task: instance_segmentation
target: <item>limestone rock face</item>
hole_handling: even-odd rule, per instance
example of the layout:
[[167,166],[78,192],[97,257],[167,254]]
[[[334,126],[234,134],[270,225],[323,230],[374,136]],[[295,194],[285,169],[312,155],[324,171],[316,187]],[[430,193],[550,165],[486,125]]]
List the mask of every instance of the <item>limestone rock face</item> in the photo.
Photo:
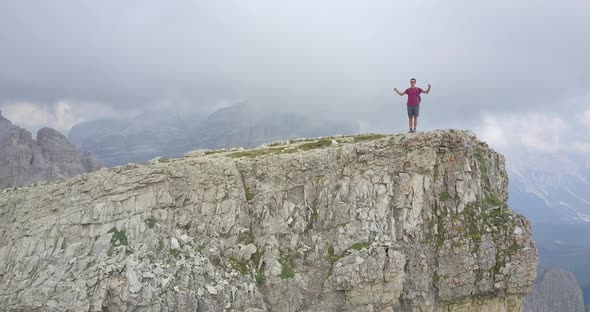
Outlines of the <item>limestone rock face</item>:
[[0,114],[0,188],[19,186],[29,184],[34,182],[69,177],[98,169],[100,166],[97,160],[89,153],[78,151],[74,145],[70,144],[62,134],[50,128],[43,128],[38,131],[37,140],[33,140],[30,132],[14,125]]
[[253,150],[207,151],[180,159],[161,158],[146,165],[131,165],[102,170],[63,181],[42,183],[36,186],[2,191],[0,198],[0,306],[13,311],[423,311],[441,312],[456,311],[522,311],[522,302],[536,277],[537,255],[528,221],[507,207],[507,179],[503,157],[467,132],[450,130],[389,136],[373,135],[272,143]]
[[524,308],[525,312],[583,312],[586,310],[584,303],[582,291],[577,282],[573,273],[557,268],[548,268],[539,273],[532,290],[530,294],[525,297]]

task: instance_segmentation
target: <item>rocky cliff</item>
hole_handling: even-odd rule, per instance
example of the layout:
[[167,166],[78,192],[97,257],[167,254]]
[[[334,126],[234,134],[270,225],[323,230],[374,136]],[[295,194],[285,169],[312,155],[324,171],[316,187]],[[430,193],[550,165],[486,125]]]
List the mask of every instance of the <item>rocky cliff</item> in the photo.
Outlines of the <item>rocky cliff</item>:
[[14,125],[0,114],[0,188],[26,185],[34,182],[68,177],[95,170],[100,167],[97,160],[89,153],[78,151],[74,145],[70,144],[62,134],[50,128],[40,129],[37,134],[37,140],[33,140],[30,132]]
[[528,221],[507,207],[507,178],[503,158],[467,132],[452,130],[388,136],[370,135],[278,142],[249,150],[191,152],[181,159],[161,159],[145,164],[104,169],[63,181],[42,183],[36,186],[4,191],[0,194],[0,305],[9,311],[446,311],[522,311],[522,301],[534,281],[537,257]]

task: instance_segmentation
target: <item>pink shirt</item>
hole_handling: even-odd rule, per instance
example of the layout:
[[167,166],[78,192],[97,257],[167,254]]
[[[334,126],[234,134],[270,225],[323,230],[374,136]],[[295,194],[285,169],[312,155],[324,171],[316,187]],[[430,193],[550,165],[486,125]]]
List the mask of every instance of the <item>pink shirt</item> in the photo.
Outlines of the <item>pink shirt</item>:
[[416,87],[412,88],[409,88],[404,91],[408,95],[407,106],[416,106],[420,104],[420,99],[421,101],[420,94],[424,91],[420,88]]

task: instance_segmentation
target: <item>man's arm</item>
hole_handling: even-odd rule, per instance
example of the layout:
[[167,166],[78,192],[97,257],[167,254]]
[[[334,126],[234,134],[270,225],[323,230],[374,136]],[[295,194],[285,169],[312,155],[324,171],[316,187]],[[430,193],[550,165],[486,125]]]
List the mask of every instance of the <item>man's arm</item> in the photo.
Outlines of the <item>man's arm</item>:
[[406,95],[406,94],[405,90],[404,92],[400,92],[397,88],[393,88],[395,89],[393,90],[401,96]]
[[428,86],[427,90],[423,91],[423,93],[428,94],[429,93],[431,89],[431,85],[429,83]]

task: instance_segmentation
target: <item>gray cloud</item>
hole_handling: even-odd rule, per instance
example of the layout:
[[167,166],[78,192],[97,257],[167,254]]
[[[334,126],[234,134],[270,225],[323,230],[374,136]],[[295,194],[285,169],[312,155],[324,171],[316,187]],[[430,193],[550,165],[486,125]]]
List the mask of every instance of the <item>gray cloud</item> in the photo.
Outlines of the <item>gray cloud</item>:
[[84,103],[100,103],[112,111],[128,112],[156,107],[208,109],[222,102],[245,99],[252,103],[360,119],[368,130],[391,131],[406,128],[404,100],[393,93],[393,87],[406,88],[410,77],[417,77],[419,86],[433,85],[433,92],[425,97],[421,123],[427,127],[447,126],[470,127],[478,123],[484,113],[563,112],[563,106],[569,99],[590,94],[590,40],[589,1],[582,0],[557,3],[546,1],[488,1],[443,3],[439,1],[249,1],[108,1],[66,0],[50,3],[26,0],[0,2],[0,103],[23,101],[49,107],[66,98],[74,113],[83,114]]

